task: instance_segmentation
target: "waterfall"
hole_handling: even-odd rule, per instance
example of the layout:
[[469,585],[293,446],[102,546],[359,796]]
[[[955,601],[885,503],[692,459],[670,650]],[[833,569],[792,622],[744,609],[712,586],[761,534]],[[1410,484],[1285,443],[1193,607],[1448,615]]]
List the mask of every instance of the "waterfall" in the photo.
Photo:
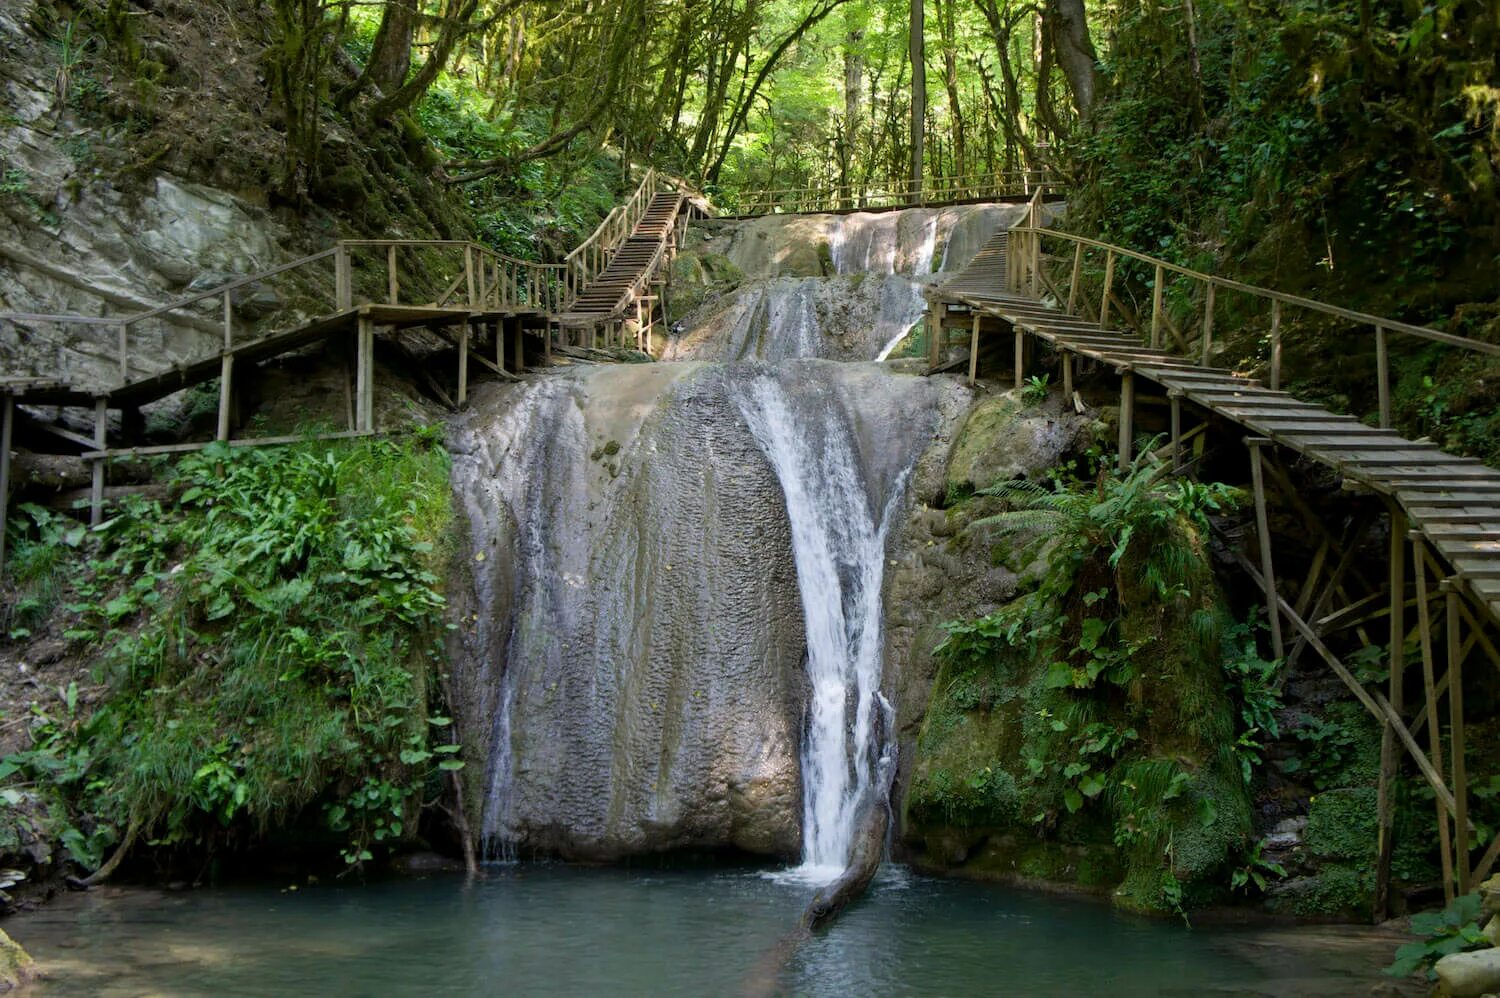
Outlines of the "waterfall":
[[858,808],[871,789],[883,753],[876,714],[884,701],[878,690],[882,663],[881,599],[886,535],[895,498],[903,491],[904,473],[877,517],[865,485],[851,434],[832,406],[803,407],[798,414],[775,376],[761,375],[750,381],[736,400],[748,427],[772,466],[784,492],[805,623],[810,694],[802,752],[803,806],[802,876],[828,882],[840,875],[851,852]]

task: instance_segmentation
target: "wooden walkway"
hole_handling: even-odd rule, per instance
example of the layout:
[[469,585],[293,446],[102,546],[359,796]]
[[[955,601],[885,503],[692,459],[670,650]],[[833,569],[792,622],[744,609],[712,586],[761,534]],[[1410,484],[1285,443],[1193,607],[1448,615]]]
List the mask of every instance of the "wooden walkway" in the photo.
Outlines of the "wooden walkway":
[[[1122,468],[1133,461],[1137,392],[1147,383],[1158,385],[1170,405],[1170,469],[1186,473],[1186,439],[1228,425],[1248,450],[1256,544],[1252,553],[1230,552],[1265,596],[1274,655],[1290,665],[1306,650],[1318,656],[1380,724],[1383,733],[1379,793],[1375,913],[1388,913],[1397,764],[1404,749],[1434,793],[1445,891],[1450,900],[1486,878],[1500,859],[1500,834],[1477,858],[1471,855],[1463,667],[1476,653],[1500,664],[1500,470],[1445,452],[1427,440],[1407,440],[1391,428],[1389,337],[1394,331],[1482,353],[1500,354],[1498,346],[1190,271],[1127,249],[1042,228],[1038,198],[1028,223],[995,237],[970,267],[932,291],[932,369],[942,369],[945,313],[966,311],[969,322],[969,377],[976,378],[983,334],[1013,338],[1015,388],[1022,387],[1030,344],[1041,341],[1058,354],[1063,391],[1073,398],[1075,363],[1087,360],[1120,377],[1119,457]],[[1374,329],[1380,426],[1372,426],[1279,390],[1282,313],[1287,307],[1316,311]],[[1382,541],[1389,570],[1386,585],[1362,596],[1352,589],[1358,550],[1376,517],[1364,503],[1352,530],[1338,538],[1308,505],[1277,456],[1286,453],[1325,467],[1350,490],[1373,498],[1390,522]],[[1211,366],[1216,295],[1228,291],[1270,302],[1270,386],[1243,374]],[[1278,591],[1273,521],[1268,512],[1268,474],[1298,529],[1322,537],[1317,550],[1282,551],[1307,572],[1291,603]],[[1362,684],[1334,647],[1356,635],[1363,648],[1382,647],[1369,632],[1383,618],[1389,629],[1383,646],[1389,676],[1385,690]],[[1155,276],[1146,286],[1153,298],[1150,320],[1135,316],[1117,290],[1117,268],[1122,259]],[[1196,326],[1173,320],[1163,294],[1174,276],[1196,283],[1202,310]],[[1408,646],[1420,648],[1421,698],[1408,702],[1416,679],[1406,671]],[[1085,252],[1103,256],[1101,284],[1086,287]],[[1071,260],[1042,252],[1044,238],[1072,244]],[[1183,433],[1184,408],[1201,417],[1192,433]],[[1177,354],[1162,348],[1168,332],[1181,350]],[[1446,697],[1448,724],[1439,717]]]
[[[650,294],[651,289],[666,284],[659,275],[669,263],[681,230],[678,224],[687,198],[679,191],[660,191],[653,195],[627,237],[611,254],[607,264],[585,285],[556,319],[563,327],[593,330],[602,327],[617,327],[629,318],[636,322],[638,348],[650,347],[650,306],[660,298]],[[620,338],[606,330],[606,341]]]

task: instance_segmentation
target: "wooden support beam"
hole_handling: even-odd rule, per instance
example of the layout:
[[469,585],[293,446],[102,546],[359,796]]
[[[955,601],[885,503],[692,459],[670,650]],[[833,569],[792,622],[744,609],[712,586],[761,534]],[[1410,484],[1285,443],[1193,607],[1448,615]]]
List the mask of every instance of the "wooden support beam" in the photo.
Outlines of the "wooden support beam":
[[1383,428],[1389,428],[1392,424],[1389,359],[1386,329],[1382,326],[1376,326],[1377,381],[1379,424]]
[[497,318],[494,323],[495,361],[496,369],[505,374],[505,318]]
[[971,387],[976,384],[979,352],[980,331],[982,316],[977,312],[973,315],[970,348],[968,382]]
[[388,304],[396,306],[399,302],[399,279],[397,265],[397,246],[393,244],[387,247]]
[[1071,406],[1074,392],[1073,384],[1074,376],[1073,356],[1070,351],[1062,350],[1061,357],[1062,377],[1065,402]]
[[1212,337],[1214,326],[1214,314],[1216,291],[1216,284],[1209,282],[1206,289],[1205,311],[1202,329],[1201,366],[1210,367]]
[[1174,473],[1180,473],[1183,467],[1182,404],[1181,394],[1176,393],[1169,393],[1170,415],[1170,431],[1171,463]]
[[523,339],[523,320],[517,316],[513,328],[512,350],[513,362],[513,368],[516,373],[520,373],[525,369]]
[[1014,387],[1018,392],[1023,386],[1025,367],[1025,342],[1023,330],[1019,327],[1015,327],[1014,334]]
[[373,320],[365,316],[359,316],[357,330],[356,371],[356,430],[369,433],[374,429],[373,406],[373,379],[374,325]]
[[1280,616],[1277,610],[1278,603],[1272,557],[1272,546],[1264,484],[1262,447],[1271,443],[1268,438],[1252,437],[1245,440],[1250,451],[1252,479],[1261,567],[1267,599],[1267,613],[1270,626],[1273,654],[1276,660],[1285,661],[1285,655]]
[[[1399,508],[1392,506],[1390,513],[1389,573],[1390,606],[1388,699],[1394,711],[1399,715],[1404,708],[1405,586],[1405,556],[1408,543],[1406,518]],[[1394,824],[1394,783],[1397,773],[1396,733],[1388,719],[1382,726],[1380,766],[1377,794],[1377,868],[1373,915],[1376,922],[1383,922],[1389,916],[1389,896]]]
[[465,322],[461,326],[458,336],[458,369],[457,403],[460,408],[466,403],[468,386],[468,366],[470,331],[469,323]]
[[1273,299],[1272,304],[1270,338],[1271,342],[1270,357],[1269,387],[1273,390],[1280,390],[1281,384],[1282,347],[1281,341],[1282,302],[1278,299]]
[[222,441],[229,440],[233,413],[234,395],[233,389],[234,379],[234,353],[225,353],[221,360],[220,387],[216,439]]
[[1130,370],[1122,374],[1118,440],[1118,468],[1121,474],[1127,473],[1133,460],[1135,393],[1134,374]]
[[[1428,605],[1427,567],[1423,553],[1425,541],[1418,535],[1413,535],[1411,541],[1414,551],[1415,576],[1418,598],[1418,610],[1425,708],[1428,727],[1428,740],[1433,764],[1440,772],[1442,765],[1442,746],[1438,718],[1438,694],[1436,690],[1434,658],[1430,609]],[[1453,901],[1453,861],[1451,852],[1448,816],[1440,800],[1437,805],[1437,817],[1439,833],[1439,847],[1446,902]]]
[[1154,349],[1161,349],[1162,343],[1163,298],[1164,293],[1165,273],[1163,265],[1156,264],[1153,286],[1153,298],[1151,327],[1149,344]]
[[1080,242],[1075,244],[1075,252],[1072,267],[1068,298],[1066,305],[1066,311],[1071,314],[1076,314],[1075,307],[1078,296],[1079,286],[1081,279],[1084,244]]
[[1452,766],[1452,786],[1455,803],[1455,845],[1457,864],[1457,895],[1467,894],[1471,890],[1468,824],[1468,786],[1465,753],[1465,730],[1463,690],[1463,668],[1464,656],[1462,648],[1459,594],[1451,583],[1446,586],[1447,622],[1447,658],[1449,685],[1450,727]]
[[[105,461],[101,457],[92,461],[91,476],[91,526],[97,526],[102,520],[102,507],[105,478]],[[107,401],[105,397],[97,396],[94,403],[94,442],[97,450],[102,451],[107,448]]]
[[1109,249],[1106,253],[1106,260],[1103,289],[1099,313],[1099,326],[1105,330],[1109,330],[1109,312],[1115,265],[1115,256],[1113,251]]

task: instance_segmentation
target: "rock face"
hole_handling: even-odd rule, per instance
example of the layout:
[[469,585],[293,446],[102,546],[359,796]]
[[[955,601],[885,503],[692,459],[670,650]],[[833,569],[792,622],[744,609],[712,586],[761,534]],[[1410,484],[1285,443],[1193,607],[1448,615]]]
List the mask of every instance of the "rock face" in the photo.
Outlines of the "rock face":
[[43,976],[31,956],[5,933],[0,930],[0,991],[9,991],[31,983]]
[[924,379],[896,376],[874,367],[803,361],[776,368],[693,364],[625,365],[482,391],[452,435],[455,491],[468,522],[468,583],[453,595],[457,622],[454,669],[471,772],[480,772],[484,834],[490,842],[574,858],[608,859],[685,847],[737,849],[791,858],[799,852],[802,801],[799,748],[806,695],[803,618],[784,497],[776,475],[746,425],[736,400],[754,378],[774,377],[813,432],[846,433],[856,451],[872,505],[885,502],[930,431],[934,387]]
[[947,481],[949,493],[978,490],[1010,479],[1031,479],[1057,465],[1091,427],[1092,419],[1076,414],[1071,404],[1055,392],[1042,405],[1027,407],[1015,392],[987,398],[969,412],[948,463]]
[[673,268],[672,313],[676,329],[661,358],[667,360],[762,360],[774,363],[794,356],[850,361],[885,359],[915,330],[928,309],[924,293],[945,275],[961,269],[1000,227],[1012,225],[1025,213],[1021,206],[983,205],[831,215],[768,216],[746,221],[701,224]]

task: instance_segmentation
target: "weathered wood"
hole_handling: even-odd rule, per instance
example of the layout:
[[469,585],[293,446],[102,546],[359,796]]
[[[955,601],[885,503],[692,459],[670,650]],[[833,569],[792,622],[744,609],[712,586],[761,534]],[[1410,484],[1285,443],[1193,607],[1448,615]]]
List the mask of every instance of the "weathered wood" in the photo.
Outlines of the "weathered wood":
[[1025,344],[1023,331],[1018,326],[1014,332],[1014,388],[1018,391],[1023,387],[1025,368]]
[[1118,469],[1123,474],[1128,472],[1133,459],[1133,448],[1135,393],[1134,374],[1130,371],[1122,375],[1121,386],[1121,399],[1118,436]]
[[463,323],[458,334],[458,370],[457,403],[461,407],[466,403],[468,391],[468,368],[470,328],[469,323]]
[[1107,330],[1109,326],[1109,312],[1115,265],[1115,256],[1113,252],[1107,250],[1103,289],[1099,311],[1099,326]]
[[1202,327],[1201,364],[1205,367],[1210,366],[1212,337],[1214,326],[1214,316],[1216,289],[1216,284],[1211,281],[1207,284],[1205,304],[1205,313]]
[[1263,585],[1267,598],[1267,615],[1270,628],[1273,653],[1276,660],[1285,661],[1285,655],[1272,558],[1272,545],[1264,484],[1262,447],[1271,443],[1264,438],[1247,438],[1246,442],[1251,458],[1252,482]]
[[[103,491],[105,483],[105,462],[101,458],[93,461],[91,492],[91,525],[96,526],[102,521],[102,513]],[[97,450],[103,451],[107,445],[107,400],[103,397],[96,397],[94,405],[94,442]]]
[[971,387],[976,385],[979,353],[979,345],[981,325],[981,314],[975,313],[972,319],[972,328],[969,353],[968,383]]
[[234,354],[228,352],[222,356],[216,438],[221,441],[229,439],[233,412]]
[[1387,334],[1384,326],[1376,326],[1377,382],[1379,424],[1383,429],[1392,426],[1389,360]]
[[1083,243],[1077,243],[1075,247],[1066,311],[1070,313],[1074,313],[1082,271],[1082,260],[1084,248]]
[[[1417,607],[1422,658],[1422,672],[1425,707],[1428,725],[1428,743],[1432,761],[1440,771],[1442,765],[1442,748],[1437,713],[1438,696],[1436,689],[1431,617],[1428,602],[1426,560],[1423,555],[1423,539],[1415,534],[1411,542],[1414,550],[1415,576],[1418,599]],[[1445,898],[1450,904],[1453,898],[1453,863],[1450,844],[1448,816],[1440,800],[1437,805],[1440,859],[1444,884]]]
[[399,291],[400,287],[397,256],[398,248],[395,244],[387,246],[387,278],[388,304],[393,305],[399,304]]
[[1282,346],[1281,339],[1282,303],[1278,300],[1273,300],[1271,314],[1270,345],[1270,370],[1269,377],[1270,387],[1274,390],[1281,388]]
[[1467,806],[1468,786],[1465,753],[1465,729],[1463,691],[1463,655],[1460,626],[1459,595],[1450,584],[1446,592],[1447,614],[1447,647],[1453,792],[1455,801],[1455,847],[1457,863],[1457,895],[1467,894],[1471,889]]
[[374,349],[374,323],[369,317],[360,316],[357,327],[356,374],[356,430],[366,432],[374,431],[373,407]]
[[1170,442],[1172,458],[1172,467],[1175,472],[1180,472],[1183,468],[1181,395],[1173,393],[1169,395],[1170,415]]
[[[1408,544],[1406,519],[1399,509],[1393,508],[1390,513],[1389,574],[1390,607],[1388,701],[1399,715],[1404,708],[1404,652],[1406,632],[1404,622],[1405,592],[1405,555]],[[1376,922],[1384,921],[1389,913],[1389,897],[1394,825],[1394,783],[1397,772],[1396,735],[1388,720],[1382,727],[1380,766],[1377,790],[1377,855],[1376,888],[1372,913]]]

